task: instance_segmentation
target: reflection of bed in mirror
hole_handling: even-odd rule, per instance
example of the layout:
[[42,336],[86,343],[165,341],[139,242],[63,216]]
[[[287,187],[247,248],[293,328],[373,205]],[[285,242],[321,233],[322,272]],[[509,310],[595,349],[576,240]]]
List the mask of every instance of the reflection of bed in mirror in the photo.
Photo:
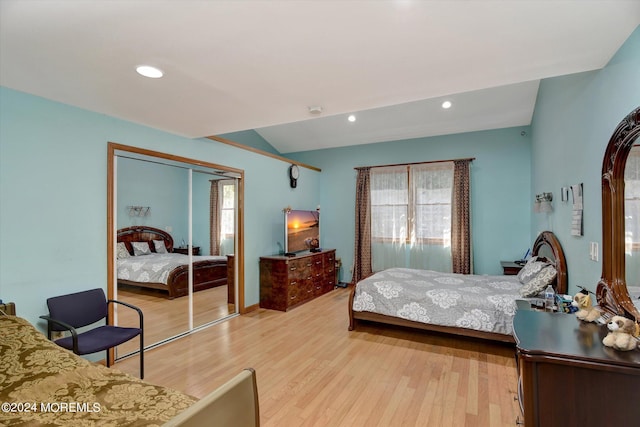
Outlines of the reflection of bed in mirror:
[[[189,282],[189,259],[187,255],[178,254],[173,252],[173,240],[170,234],[160,229],[143,226],[135,226],[121,229],[117,231],[117,239],[118,245],[124,245],[129,255],[120,251],[117,261],[117,279],[119,284],[155,289],[166,291],[170,299],[187,295]],[[193,280],[194,292],[219,286],[227,285],[227,256],[193,256]],[[134,255],[134,246],[136,242],[148,243],[150,253],[145,255]],[[155,245],[163,243],[167,253],[158,253]]]
[[[389,269],[375,274],[357,283],[351,293],[349,303],[350,330],[355,329],[359,320],[367,321],[506,342],[514,342],[512,331],[512,320],[517,308],[516,300],[522,298],[520,291],[524,285],[519,280],[519,276],[495,276],[442,273],[426,270],[402,269]],[[543,264],[556,271],[555,278],[551,282],[557,293],[566,294],[568,285],[566,260],[560,243],[552,232],[546,231],[538,235],[531,252]]]

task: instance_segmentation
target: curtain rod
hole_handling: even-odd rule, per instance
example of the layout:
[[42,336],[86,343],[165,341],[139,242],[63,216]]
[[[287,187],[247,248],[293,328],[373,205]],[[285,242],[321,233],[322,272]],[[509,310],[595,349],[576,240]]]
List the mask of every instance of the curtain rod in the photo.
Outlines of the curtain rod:
[[409,163],[391,164],[371,166],[354,167],[355,171],[356,170],[367,168],[378,168],[385,167],[400,166],[415,165],[435,163],[451,162],[458,161],[472,161],[476,158],[459,158],[461,159],[439,160],[431,161],[417,162]]

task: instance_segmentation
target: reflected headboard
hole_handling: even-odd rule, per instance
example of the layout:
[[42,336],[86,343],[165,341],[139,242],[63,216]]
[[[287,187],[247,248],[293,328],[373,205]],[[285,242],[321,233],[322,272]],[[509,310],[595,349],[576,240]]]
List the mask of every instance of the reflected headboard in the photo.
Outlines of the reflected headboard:
[[555,235],[550,231],[544,231],[539,234],[534,243],[532,250],[532,255],[546,258],[548,262],[555,266],[557,273],[555,290],[556,288],[556,293],[565,294],[568,292],[568,277],[566,260],[563,249]]
[[170,234],[160,229],[146,226],[133,226],[117,230],[117,242],[124,242],[127,249],[130,253],[133,253],[131,242],[148,242],[151,250],[155,252],[155,249],[152,240],[164,240],[164,242],[168,252],[173,252],[173,240]]

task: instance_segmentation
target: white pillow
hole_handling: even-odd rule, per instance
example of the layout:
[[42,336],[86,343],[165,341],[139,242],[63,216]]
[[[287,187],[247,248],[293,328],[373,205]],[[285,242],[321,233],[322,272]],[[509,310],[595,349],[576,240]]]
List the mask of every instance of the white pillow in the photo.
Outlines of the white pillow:
[[522,297],[529,298],[537,296],[544,291],[549,284],[552,284],[557,274],[555,267],[548,265],[541,270],[525,284],[521,287],[519,291]]
[[542,269],[548,265],[546,262],[540,261],[538,257],[531,257],[527,262],[523,268],[518,272],[517,278],[522,284],[526,284],[538,274]]
[[132,242],[133,252],[134,250],[134,256],[148,255],[152,253],[151,252],[148,242]]
[[131,255],[126,247],[125,243],[123,242],[118,242],[117,245],[117,258],[120,259],[131,257]]
[[165,245],[164,240],[153,240],[155,252],[160,254],[161,253],[167,253],[167,250]]

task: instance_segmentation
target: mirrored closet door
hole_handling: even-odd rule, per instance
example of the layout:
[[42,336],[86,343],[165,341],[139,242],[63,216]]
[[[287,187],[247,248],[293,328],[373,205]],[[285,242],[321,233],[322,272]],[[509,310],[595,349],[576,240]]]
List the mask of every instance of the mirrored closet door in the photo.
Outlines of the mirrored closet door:
[[[241,211],[240,200],[242,172],[222,166],[114,144],[110,144],[109,202],[110,246],[109,291],[110,297],[138,306],[144,311],[145,347],[149,348],[238,313],[239,281],[235,274],[240,257],[236,257],[236,249],[241,249],[239,220]],[[114,323],[124,326],[135,325],[137,313],[118,306]],[[116,357],[122,357],[137,351],[134,343],[121,345],[116,351]]]
[[[237,210],[236,203],[237,184],[238,180],[231,174],[220,174],[224,171],[216,171],[194,170],[192,176],[193,211],[192,216],[192,239],[195,251],[203,260],[208,257],[221,258],[224,265],[220,267],[218,276],[227,278],[229,282],[233,281],[233,269],[228,266],[235,261],[236,214]],[[198,327],[236,313],[235,292],[234,286],[221,285],[198,291],[193,293],[194,302],[193,311],[193,326]],[[195,267],[196,279],[200,278],[199,269]]]

